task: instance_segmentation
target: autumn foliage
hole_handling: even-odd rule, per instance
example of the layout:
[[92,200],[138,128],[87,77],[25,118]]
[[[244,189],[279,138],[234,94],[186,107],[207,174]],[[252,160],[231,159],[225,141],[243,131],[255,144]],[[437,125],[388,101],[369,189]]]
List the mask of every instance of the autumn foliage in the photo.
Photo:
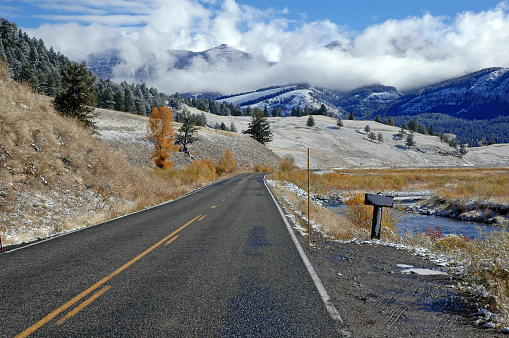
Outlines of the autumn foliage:
[[226,149],[226,150],[223,157],[222,158],[218,163],[216,167],[217,174],[221,175],[223,173],[230,173],[235,170],[237,166],[232,152],[231,149]]
[[148,140],[154,142],[155,150],[152,156],[157,166],[162,169],[169,169],[173,168],[173,162],[169,160],[170,152],[176,153],[177,149],[175,145],[175,133],[172,122],[173,118],[172,114],[169,108],[165,106],[158,108],[153,108],[152,112],[149,118],[147,129],[147,136]]

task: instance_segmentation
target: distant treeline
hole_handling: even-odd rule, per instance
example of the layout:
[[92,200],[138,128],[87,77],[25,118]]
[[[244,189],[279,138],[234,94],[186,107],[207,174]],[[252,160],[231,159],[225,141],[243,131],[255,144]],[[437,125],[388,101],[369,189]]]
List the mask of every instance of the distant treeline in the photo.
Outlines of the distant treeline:
[[[55,52],[53,48],[47,49],[42,39],[31,38],[14,24],[1,17],[0,22],[0,61],[6,64],[9,68],[13,79],[26,84],[35,92],[53,97],[62,89],[61,70],[70,60],[59,52]],[[164,105],[168,99],[167,95],[160,93],[154,88],[149,88],[144,84],[129,84],[125,82],[117,84],[110,81],[97,78],[95,84],[97,107],[111,109],[143,115],[149,115],[153,107],[158,107]]]

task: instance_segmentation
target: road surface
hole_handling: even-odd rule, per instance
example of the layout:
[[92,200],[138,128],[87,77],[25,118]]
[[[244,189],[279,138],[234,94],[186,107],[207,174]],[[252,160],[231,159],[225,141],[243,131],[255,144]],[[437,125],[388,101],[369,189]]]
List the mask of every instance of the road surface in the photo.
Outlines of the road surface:
[[332,316],[306,266],[260,174],[243,174],[217,183],[176,201],[50,240],[0,255],[0,337],[25,336],[94,336],[243,337],[250,336],[279,337],[334,337],[344,335],[342,319]]

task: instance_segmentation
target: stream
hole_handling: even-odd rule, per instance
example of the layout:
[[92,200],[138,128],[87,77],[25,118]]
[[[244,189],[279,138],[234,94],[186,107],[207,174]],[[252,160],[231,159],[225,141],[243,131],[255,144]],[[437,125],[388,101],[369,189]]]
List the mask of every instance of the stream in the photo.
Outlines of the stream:
[[[442,235],[456,233],[472,239],[482,239],[488,232],[504,230],[505,228],[503,227],[480,223],[458,220],[445,217],[423,215],[401,211],[402,215],[397,224],[397,235],[404,236],[409,229],[414,234],[418,232],[425,232],[428,227],[434,230],[439,226],[442,233]],[[344,205],[332,205],[327,207],[330,210],[337,214],[341,215],[341,211],[344,207]]]

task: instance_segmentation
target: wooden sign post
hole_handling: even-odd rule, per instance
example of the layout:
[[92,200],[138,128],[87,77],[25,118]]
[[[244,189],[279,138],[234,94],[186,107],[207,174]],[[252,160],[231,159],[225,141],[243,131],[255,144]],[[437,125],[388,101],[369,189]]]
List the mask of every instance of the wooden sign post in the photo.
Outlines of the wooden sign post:
[[374,205],[373,214],[372,229],[371,238],[380,239],[380,234],[382,219],[382,207],[393,207],[393,197],[380,195],[381,194],[365,194],[365,205]]

